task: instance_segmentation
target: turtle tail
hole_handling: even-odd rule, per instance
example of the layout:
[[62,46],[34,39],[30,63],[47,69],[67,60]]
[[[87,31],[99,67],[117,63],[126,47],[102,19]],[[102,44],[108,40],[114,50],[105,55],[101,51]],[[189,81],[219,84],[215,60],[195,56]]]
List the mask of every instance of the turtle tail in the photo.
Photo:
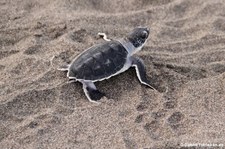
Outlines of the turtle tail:
[[58,68],[58,70],[63,71],[68,71],[69,70],[69,66],[71,65],[67,64],[69,65],[63,65]]

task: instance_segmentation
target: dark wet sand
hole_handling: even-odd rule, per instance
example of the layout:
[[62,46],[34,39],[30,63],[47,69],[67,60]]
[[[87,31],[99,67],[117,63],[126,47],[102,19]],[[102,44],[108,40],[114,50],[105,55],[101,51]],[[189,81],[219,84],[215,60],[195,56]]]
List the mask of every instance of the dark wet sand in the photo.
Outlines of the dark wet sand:
[[[225,5],[224,0],[137,0],[114,0],[110,1],[102,0],[47,0],[0,0],[0,7],[0,149],[37,148],[35,149],[58,148],[66,149],[116,148],[120,149],[125,148],[131,149],[144,148],[152,149],[175,148],[181,148],[183,143],[225,144],[225,12]],[[97,36],[97,32],[105,32],[110,38],[120,38],[139,25],[151,27],[151,35],[145,47],[137,55],[143,59],[146,65],[147,73],[153,85],[158,91],[152,91],[138,83],[134,68],[116,77],[97,83],[97,87],[107,95],[100,104],[90,103],[86,98],[79,83],[69,83],[65,73],[57,71],[58,66],[69,62],[81,52],[92,45],[104,41]]]

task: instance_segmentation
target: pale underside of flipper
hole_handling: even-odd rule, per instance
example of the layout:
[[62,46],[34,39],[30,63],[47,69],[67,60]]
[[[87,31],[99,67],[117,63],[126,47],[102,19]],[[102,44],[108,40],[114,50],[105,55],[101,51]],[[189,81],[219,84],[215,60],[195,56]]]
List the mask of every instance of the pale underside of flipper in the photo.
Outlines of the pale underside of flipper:
[[67,65],[63,65],[58,68],[57,69],[61,71],[69,71],[69,69],[70,65],[68,63]]
[[105,41],[110,41],[112,40],[106,37],[108,36],[104,33],[98,33],[98,36],[102,37]]
[[141,84],[145,85],[154,90],[156,90],[155,88],[150,85],[150,81],[147,79],[146,70],[143,62],[140,58],[132,57],[131,56],[132,66],[135,67],[136,73],[139,80]]

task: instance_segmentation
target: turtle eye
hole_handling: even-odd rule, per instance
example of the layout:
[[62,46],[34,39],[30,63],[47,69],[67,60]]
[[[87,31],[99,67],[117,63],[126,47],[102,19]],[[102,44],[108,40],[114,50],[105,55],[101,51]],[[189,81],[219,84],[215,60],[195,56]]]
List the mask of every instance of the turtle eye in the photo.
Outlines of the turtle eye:
[[143,31],[141,34],[141,38],[145,39],[149,36],[148,35],[147,31]]

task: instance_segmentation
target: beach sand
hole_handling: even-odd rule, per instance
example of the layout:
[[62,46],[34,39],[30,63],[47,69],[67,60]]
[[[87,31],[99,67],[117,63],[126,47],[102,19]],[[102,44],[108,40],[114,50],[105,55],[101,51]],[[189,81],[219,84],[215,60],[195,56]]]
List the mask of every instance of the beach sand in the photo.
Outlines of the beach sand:
[[[184,146],[196,143],[203,144],[209,144],[225,145],[225,27],[225,5],[224,0],[124,0],[64,0],[0,0],[0,7],[0,136],[0,149],[44,149],[48,148],[53,149],[57,148],[64,149],[101,149],[105,148],[124,149],[156,149],[189,148]],[[121,38],[137,26],[146,26],[150,28],[151,32],[149,39],[142,51],[136,54],[144,60],[149,80],[157,91],[149,89],[139,83],[133,68],[122,74],[95,84],[103,92],[108,96],[101,100],[101,104],[95,104],[88,101],[84,94],[80,82],[69,83],[65,73],[58,71],[57,68],[63,64],[69,63],[76,56],[87,48],[97,43],[104,41],[96,35],[99,31],[107,34],[109,38]]]

